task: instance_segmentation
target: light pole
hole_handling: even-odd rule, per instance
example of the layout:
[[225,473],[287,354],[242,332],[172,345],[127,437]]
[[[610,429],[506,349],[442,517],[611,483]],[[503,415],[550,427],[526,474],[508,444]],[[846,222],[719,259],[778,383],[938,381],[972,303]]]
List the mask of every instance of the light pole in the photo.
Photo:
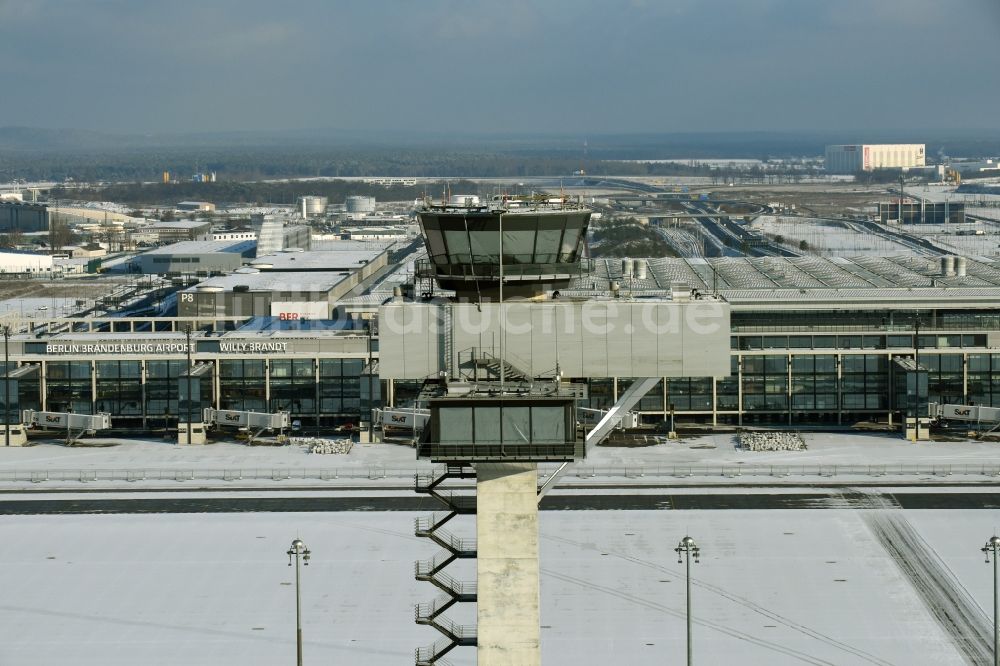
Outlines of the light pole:
[[187,415],[187,444],[192,446],[192,412],[191,408],[192,394],[191,376],[192,368],[192,353],[191,348],[192,328],[192,324],[188,323],[184,329],[186,337],[187,369],[186,373],[187,391],[186,407]]
[[294,556],[295,562],[296,614],[296,634],[297,656],[297,666],[302,666],[303,661],[302,654],[301,604],[300,585],[300,556],[306,566],[308,566],[311,552],[301,540],[297,538],[291,544],[290,549],[286,552],[289,556],[289,566],[292,566],[292,557]]
[[993,615],[994,625],[994,666],[1000,666],[1000,624],[998,624],[998,614],[999,606],[997,593],[998,573],[998,554],[1000,554],[1000,537],[994,535],[987,541],[985,546],[981,549],[986,557],[986,563],[990,563],[990,555],[992,552],[993,558],[993,605],[994,611]]
[[691,577],[690,570],[691,558],[693,555],[695,563],[699,563],[700,549],[695,542],[690,536],[685,536],[674,550],[678,556],[678,565],[686,561],[686,617],[687,639],[687,665],[692,666],[692,642],[691,589]]
[[4,325],[2,330],[4,341],[4,383],[5,387],[4,396],[4,405],[5,413],[4,417],[5,429],[5,446],[10,447],[10,413],[9,409],[10,397],[9,368],[9,359],[8,346],[10,334],[10,326]]

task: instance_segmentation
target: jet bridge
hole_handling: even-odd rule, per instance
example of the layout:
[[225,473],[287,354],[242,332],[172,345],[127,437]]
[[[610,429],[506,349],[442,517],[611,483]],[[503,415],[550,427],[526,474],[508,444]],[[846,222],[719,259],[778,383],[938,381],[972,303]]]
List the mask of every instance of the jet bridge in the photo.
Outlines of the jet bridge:
[[372,409],[374,427],[381,427],[384,434],[393,431],[411,434],[414,438],[423,431],[430,418],[430,409],[395,407],[397,408]]
[[68,412],[45,412],[25,409],[22,413],[22,423],[31,428],[39,428],[49,430],[59,430],[65,432],[67,445],[73,445],[84,435],[92,435],[101,430],[111,429],[111,419],[110,414],[100,413],[93,415]]
[[944,404],[930,402],[928,406],[928,416],[936,422],[945,421],[960,421],[975,425],[977,430],[988,432],[992,432],[1000,427],[1000,408],[970,405],[954,404]]
[[218,410],[211,408],[205,408],[203,414],[203,423],[209,427],[232,427],[248,433],[248,444],[252,444],[257,437],[263,432],[276,430],[282,432],[290,426],[289,414],[285,412],[266,413],[262,412],[230,410]]
[[[577,412],[578,424],[589,431],[600,422],[609,410],[583,407],[578,407]],[[615,426],[619,429],[637,428],[640,424],[640,417],[638,412],[630,411],[622,415],[620,422]]]

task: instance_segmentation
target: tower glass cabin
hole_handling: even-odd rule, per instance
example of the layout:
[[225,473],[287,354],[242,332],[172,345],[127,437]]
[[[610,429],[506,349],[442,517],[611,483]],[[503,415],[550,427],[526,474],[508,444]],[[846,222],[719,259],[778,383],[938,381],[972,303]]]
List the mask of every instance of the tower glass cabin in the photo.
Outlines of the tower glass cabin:
[[525,200],[502,198],[481,204],[478,197],[453,197],[449,204],[426,204],[418,214],[428,256],[417,264],[418,277],[435,279],[442,289],[453,290],[459,298],[496,298],[503,274],[504,296],[533,296],[546,290],[563,288],[584,272],[582,253],[591,211],[561,199]]

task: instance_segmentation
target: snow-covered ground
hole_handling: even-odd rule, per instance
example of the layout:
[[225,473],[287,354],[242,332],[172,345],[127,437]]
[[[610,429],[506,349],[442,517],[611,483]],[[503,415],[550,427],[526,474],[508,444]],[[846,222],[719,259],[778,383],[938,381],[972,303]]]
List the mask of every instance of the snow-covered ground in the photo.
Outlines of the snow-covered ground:
[[[285,555],[290,539],[300,536],[314,552],[311,565],[303,570],[305,662],[376,666],[412,663],[412,648],[436,641],[437,632],[413,623],[412,604],[436,597],[433,586],[413,580],[411,560],[431,557],[435,547],[412,535],[412,513],[378,513],[8,516],[0,518],[0,665],[175,665],[210,666],[287,663],[294,659],[294,575]],[[682,663],[684,652],[684,577],[672,548],[688,532],[702,547],[702,563],[692,566],[695,663],[749,666],[906,664],[910,666],[956,666],[967,663],[873,532],[865,516],[903,514],[971,601],[990,612],[991,568],[983,564],[979,548],[993,532],[998,514],[988,511],[771,511],[542,512],[540,530],[543,663],[576,665]],[[455,666],[474,663],[471,648],[453,651]],[[973,608],[976,622],[986,627],[988,614]]]
[[976,236],[959,236],[951,234],[919,234],[945,249],[953,252],[957,255],[990,258],[998,254],[998,240],[1000,240],[1000,234],[992,233],[988,235]]
[[[928,201],[939,202],[963,202],[969,207],[981,202],[993,202],[1000,201],[1000,195],[972,193],[957,193],[955,185],[935,184],[917,186],[906,186],[906,193]],[[983,184],[987,181],[978,181]]]
[[[636,448],[599,446],[567,472],[574,483],[668,482],[672,484],[728,483],[738,473],[742,482],[776,483],[835,478],[846,481],[877,477],[884,483],[903,477],[908,481],[948,475],[952,481],[991,482],[1000,468],[1000,443],[973,441],[911,443],[894,434],[802,433],[808,447],[806,451],[752,452],[738,450],[734,434],[705,435]],[[164,442],[96,439],[88,441],[116,445],[103,447],[68,447],[53,443],[24,447],[0,447],[0,488],[70,486],[171,484],[183,481],[231,487],[266,484],[379,485],[409,483],[414,473],[431,469],[431,463],[416,459],[414,449],[402,444],[355,444],[349,455],[310,455],[303,446],[267,447],[228,443],[183,447]],[[543,474],[555,466],[542,466]]]
[[76,303],[78,299],[65,297],[25,297],[0,301],[0,314],[16,313],[23,318],[38,318],[43,319],[70,316],[82,308]]
[[822,254],[849,256],[887,256],[912,254],[912,248],[886,237],[863,230],[846,227],[842,224],[820,219],[810,219],[794,217],[758,216],[751,225],[753,229],[764,234],[783,236],[785,246],[798,250],[801,242],[805,241],[812,252]]

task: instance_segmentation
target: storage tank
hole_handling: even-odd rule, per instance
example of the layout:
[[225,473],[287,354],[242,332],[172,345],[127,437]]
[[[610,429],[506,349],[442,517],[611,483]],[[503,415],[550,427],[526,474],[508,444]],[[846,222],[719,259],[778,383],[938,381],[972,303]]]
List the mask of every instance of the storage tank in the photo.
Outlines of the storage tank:
[[376,197],[355,195],[346,197],[345,208],[347,213],[364,215],[374,213],[376,209]]
[[303,217],[312,217],[318,215],[322,215],[326,213],[328,202],[328,198],[323,196],[304,196],[299,198],[299,208],[302,213]]
[[456,195],[451,195],[449,199],[449,206],[460,207],[474,207],[480,205],[480,198],[475,195],[467,195],[460,194]]
[[959,277],[965,277],[967,274],[967,257],[957,257],[955,261],[955,265],[956,275]]
[[624,257],[621,261],[621,271],[623,277],[631,277],[633,274],[633,264],[632,260]]
[[942,276],[953,276],[955,273],[955,257],[951,256],[943,256],[940,261],[941,273]]
[[647,279],[647,263],[645,259],[636,259],[634,263],[634,273],[636,278],[642,280]]

